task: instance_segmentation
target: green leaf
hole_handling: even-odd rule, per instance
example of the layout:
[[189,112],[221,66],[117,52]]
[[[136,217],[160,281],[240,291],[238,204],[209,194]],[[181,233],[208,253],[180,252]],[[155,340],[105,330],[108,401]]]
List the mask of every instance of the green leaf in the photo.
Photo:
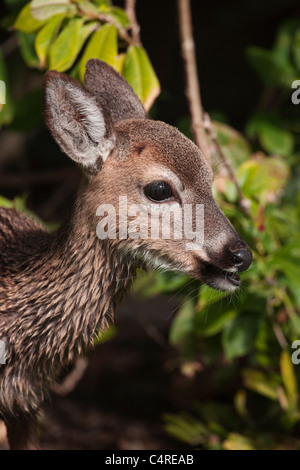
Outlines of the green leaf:
[[264,204],[270,200],[276,199],[276,196],[286,184],[290,175],[290,171],[288,166],[280,157],[267,157],[262,154],[243,163],[239,168],[237,172],[237,177],[243,193],[247,197],[252,197]]
[[299,72],[300,70],[300,29],[298,29],[295,34],[293,42],[293,56],[295,64]]
[[115,58],[115,61],[114,66],[115,70],[121,74],[123,73],[123,70],[125,58],[126,54],[124,53],[120,53],[122,54],[118,54]]
[[93,3],[86,0],[82,0],[77,3],[80,3],[80,9],[83,14],[88,18],[95,17],[98,15],[98,10],[97,6]]
[[269,121],[265,121],[265,122],[261,124],[258,130],[259,139],[262,147],[265,151],[276,155],[285,156],[289,156],[293,152],[294,144],[294,138],[292,133],[274,124]]
[[118,23],[124,28],[127,29],[129,26],[129,21],[128,17],[126,13],[122,8],[118,7],[112,7],[106,12],[104,13],[109,17],[110,17]]
[[156,75],[146,52],[142,47],[134,46],[130,46],[126,54],[123,71],[123,75],[135,92],[143,104],[146,110],[150,109],[153,103],[160,92],[160,85]]
[[54,43],[50,48],[49,55],[49,68],[58,71],[63,72],[71,68],[75,61],[86,39],[91,34],[95,27],[96,22],[92,22],[86,25],[83,25],[85,19],[78,18],[70,20],[66,27],[62,31]]
[[271,115],[260,113],[256,113],[251,118],[247,124],[247,133],[250,138],[258,137],[259,140],[262,147],[265,151],[275,155],[288,156],[293,152],[294,146],[294,139],[293,134],[285,129],[280,121],[277,122]]
[[222,342],[225,354],[229,359],[233,359],[244,355],[248,353],[253,349],[255,341],[258,331],[258,316],[250,313],[241,315],[229,321],[225,326],[222,336]]
[[176,439],[180,440],[187,443],[191,445],[196,445],[201,443],[207,440],[208,431],[205,425],[197,419],[185,413],[178,414],[180,415],[172,414],[164,414],[165,428],[167,433],[171,435]]
[[172,323],[169,334],[169,340],[171,344],[180,344],[190,333],[194,328],[195,311],[195,307],[194,302],[189,299],[188,298],[180,309],[175,319]]
[[98,335],[97,336],[94,341],[94,344],[97,345],[105,343],[111,340],[116,337],[117,333],[116,328],[114,325],[110,325],[108,328],[103,331],[99,331]]
[[38,20],[46,20],[51,17],[58,14],[65,13],[72,14],[76,14],[77,9],[75,5],[73,4],[71,0],[33,0],[30,5],[31,5],[31,11],[33,16]]
[[114,66],[115,64],[116,57],[118,53],[117,34],[117,30],[114,25],[106,24],[99,29],[93,34],[88,43],[81,58],[79,68],[79,73],[81,81],[83,81],[85,72],[86,64],[88,60],[92,58],[96,58],[100,59],[104,61],[110,65]]
[[250,158],[251,154],[251,148],[248,142],[242,134],[233,128],[226,124],[219,122],[214,121],[212,125],[214,131],[216,132],[219,144],[220,144],[225,155],[229,159],[232,164],[234,168],[237,168],[241,163]]
[[181,274],[168,271],[166,272],[161,272],[157,274],[156,279],[157,291],[160,293],[173,293],[182,288],[190,281],[190,278]]
[[40,30],[36,37],[35,44],[35,49],[39,59],[41,67],[45,67],[46,59],[49,49],[56,37],[60,28],[62,22],[65,16],[65,13],[61,13],[63,14],[56,15],[48,21],[46,25]]
[[0,48],[0,81],[1,79],[0,88],[0,126],[10,124],[13,118],[14,114],[14,107],[11,96],[9,88],[8,76],[5,62],[3,54]]
[[9,208],[13,208],[14,206],[14,205],[13,201],[10,200],[2,196],[0,196],[0,207]]
[[21,31],[25,33],[31,33],[36,31],[42,27],[45,23],[45,21],[41,21],[33,17],[31,10],[31,3],[27,3],[22,9],[17,18],[13,26],[15,29]]
[[293,365],[291,359],[291,352],[287,350],[283,350],[280,356],[280,367],[282,380],[287,394],[289,404],[294,410],[297,406],[298,400],[298,387]]
[[197,307],[197,312],[195,318],[195,331],[198,335],[208,337],[216,334],[220,332],[228,321],[237,315],[237,313],[233,307],[232,303],[230,301],[232,298],[223,292],[215,291],[207,286],[203,286],[200,292],[199,301]]
[[280,56],[276,54],[276,51],[263,49],[258,47],[249,47],[247,50],[247,58],[255,71],[263,83],[268,86],[284,86],[290,89],[291,83],[295,76],[293,67],[287,62],[283,62]]
[[255,448],[251,440],[247,437],[240,434],[234,433],[229,433],[226,439],[226,440],[223,441],[222,445],[223,449],[228,450],[255,450]]
[[297,313],[296,315],[295,313],[291,315],[290,318],[291,325],[294,331],[297,336],[300,336],[300,318]]
[[224,327],[228,321],[236,316],[236,312],[232,307],[232,309],[220,311],[219,307],[221,306],[221,303],[217,303],[217,306],[212,304],[212,308],[206,308],[201,312],[201,316],[197,314],[197,319],[195,328],[197,333],[201,336],[209,337],[218,333],[223,330]]
[[247,419],[248,415],[247,404],[247,394],[246,390],[242,389],[239,390],[238,389],[234,397],[234,405],[236,410],[239,415],[245,419]]
[[25,33],[21,32],[18,32],[18,37],[20,49],[21,54],[24,60],[29,67],[38,68],[40,68],[40,63],[35,51],[35,46],[34,48],[35,41],[35,37],[36,37],[34,33],[30,34]]
[[16,197],[12,200],[6,199],[5,197],[1,196],[0,197],[0,207],[11,208],[13,208],[20,212],[23,212],[34,220],[41,226],[47,227],[49,231],[50,230],[51,230],[50,224],[44,224],[42,220],[34,213],[27,209],[26,204],[26,199],[27,197],[28,196],[24,195],[20,197]]
[[270,376],[269,377],[264,373],[260,371],[252,369],[244,369],[242,372],[245,387],[274,401],[278,401],[278,392],[277,394],[278,381],[274,377]]
[[277,61],[286,64],[286,63],[290,64],[291,60],[292,51],[294,36],[297,30],[300,26],[300,22],[298,18],[294,18],[286,21],[281,25],[278,31],[274,46],[273,51],[277,58]]
[[286,256],[279,251],[276,254],[276,252],[270,257],[270,261],[275,269],[275,266],[279,271],[283,272],[285,276],[288,281],[290,289],[294,287],[299,293],[299,286],[300,272],[299,259]]
[[111,0],[94,0],[96,4],[100,6],[101,7],[109,7],[110,1]]

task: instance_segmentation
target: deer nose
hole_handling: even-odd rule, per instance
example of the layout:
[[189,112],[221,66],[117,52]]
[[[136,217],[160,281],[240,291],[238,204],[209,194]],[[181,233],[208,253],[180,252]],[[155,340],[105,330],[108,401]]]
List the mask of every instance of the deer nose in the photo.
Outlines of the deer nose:
[[244,270],[248,269],[252,262],[253,257],[252,253],[248,247],[246,248],[233,249],[230,249],[231,254],[232,258],[233,264],[237,268],[239,272],[246,271]]

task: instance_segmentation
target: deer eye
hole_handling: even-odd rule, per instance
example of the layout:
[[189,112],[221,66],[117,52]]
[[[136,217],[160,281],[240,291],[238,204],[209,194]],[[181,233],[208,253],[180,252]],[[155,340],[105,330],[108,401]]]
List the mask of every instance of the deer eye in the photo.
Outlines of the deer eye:
[[145,194],[148,198],[149,199],[156,202],[160,202],[169,199],[173,196],[173,192],[171,187],[167,182],[163,181],[154,181],[156,182],[149,183],[144,189]]

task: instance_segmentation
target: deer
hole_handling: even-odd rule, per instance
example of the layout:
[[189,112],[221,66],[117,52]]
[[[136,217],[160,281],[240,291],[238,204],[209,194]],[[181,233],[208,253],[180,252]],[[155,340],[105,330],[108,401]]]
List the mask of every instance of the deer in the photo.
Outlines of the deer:
[[[246,243],[238,234],[217,204],[212,194],[213,171],[199,148],[176,128],[148,117],[141,102],[125,79],[109,65],[97,59],[90,59],[87,63],[83,86],[63,73],[51,70],[46,73],[44,81],[43,102],[45,122],[60,149],[82,169],[82,179],[72,211],[56,231],[50,232],[29,217],[13,209],[0,208],[0,339],[5,346],[5,363],[0,365],[0,415],[6,426],[10,449],[39,449],[38,415],[42,403],[47,398],[53,382],[64,367],[86,352],[100,331],[104,331],[114,318],[114,312],[130,288],[138,268],[147,270],[160,268],[182,273],[199,280],[217,290],[233,292],[241,285],[240,273],[248,269],[252,261],[252,252]],[[202,204],[204,218],[203,243],[186,250],[186,238],[121,237],[116,227],[116,238],[97,237],[96,230],[99,219],[97,208],[102,204],[115,205],[119,196],[127,196],[128,203],[147,207],[151,205],[162,208],[172,207],[174,214],[186,204]],[[192,226],[197,224],[193,217]]]

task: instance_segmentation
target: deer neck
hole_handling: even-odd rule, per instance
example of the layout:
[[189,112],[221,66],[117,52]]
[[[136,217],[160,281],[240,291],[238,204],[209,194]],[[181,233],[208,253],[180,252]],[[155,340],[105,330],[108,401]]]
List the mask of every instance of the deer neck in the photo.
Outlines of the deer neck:
[[[86,346],[91,343],[100,330],[104,330],[113,316],[116,304],[129,287],[135,273],[135,269],[124,255],[110,241],[97,239],[95,223],[81,210],[77,208],[72,216],[44,245],[44,253],[41,257],[40,248],[32,259],[28,274],[31,278],[30,285],[23,273],[22,282],[18,282],[18,295],[13,305],[21,315],[17,315],[15,326],[20,329],[20,323],[25,335],[39,338],[38,343],[32,348],[29,344],[27,350],[28,360],[36,361],[41,365],[47,362],[52,368],[55,363],[62,364],[71,361],[85,350]],[[44,337],[44,342],[40,341]]]
[[[135,269],[124,255],[108,240],[99,240],[96,235],[96,228],[91,221],[81,221],[76,219],[65,241],[61,240],[61,233],[55,241],[58,255],[57,261],[60,265],[58,281],[62,287],[59,291],[61,317],[59,321],[63,331],[69,324],[69,340],[72,355],[72,344],[76,353],[81,353],[81,348],[90,343],[99,332],[104,330],[113,318],[116,305],[128,289],[133,278]],[[54,304],[58,299],[54,297]]]

